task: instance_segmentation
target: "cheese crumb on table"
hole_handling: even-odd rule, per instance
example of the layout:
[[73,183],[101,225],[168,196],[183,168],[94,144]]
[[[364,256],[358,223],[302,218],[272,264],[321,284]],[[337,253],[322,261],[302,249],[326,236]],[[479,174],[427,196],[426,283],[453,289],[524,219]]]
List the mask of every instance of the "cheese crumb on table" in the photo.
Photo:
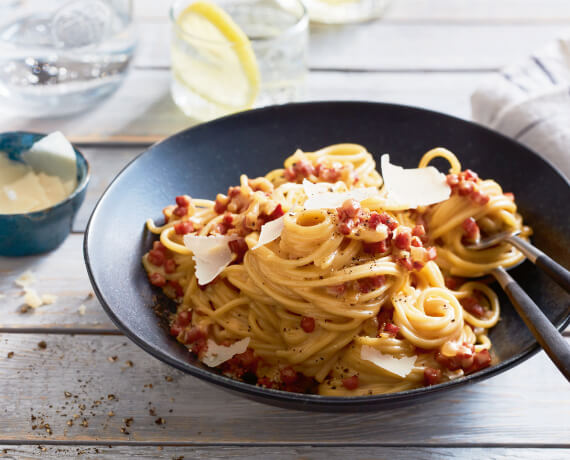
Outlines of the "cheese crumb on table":
[[43,303],[42,300],[38,294],[34,289],[30,288],[26,288],[25,291],[24,300],[25,304],[32,308],[36,308],[40,307]]
[[21,275],[13,282],[20,287],[25,288],[29,286],[30,286],[36,282],[36,278],[32,272],[28,270],[21,274]]

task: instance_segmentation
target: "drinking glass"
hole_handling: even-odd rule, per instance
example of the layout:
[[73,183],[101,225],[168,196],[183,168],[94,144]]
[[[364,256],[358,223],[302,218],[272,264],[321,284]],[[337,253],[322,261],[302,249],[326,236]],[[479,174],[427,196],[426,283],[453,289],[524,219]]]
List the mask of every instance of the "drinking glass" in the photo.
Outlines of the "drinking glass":
[[204,37],[199,26],[194,30],[183,29],[177,22],[179,15],[194,1],[175,1],[170,10],[172,28],[171,55],[172,74],[171,93],[174,101],[186,115],[200,121],[205,121],[249,108],[294,101],[301,96],[306,67],[306,55],[308,39],[308,15],[301,0],[216,0],[215,4],[222,8],[248,37],[259,69],[259,84],[257,94],[252,102],[242,94],[248,87],[235,68],[240,65],[236,56],[243,52],[242,45],[226,41],[213,41]]
[[132,0],[15,0],[0,3],[0,109],[30,117],[59,116],[85,110],[93,106],[95,102],[112,92],[124,78],[135,48],[135,33],[132,21]]
[[304,0],[310,16],[310,20],[316,22],[332,24],[337,24],[361,22],[374,19],[380,17],[383,13],[388,4],[389,0]]

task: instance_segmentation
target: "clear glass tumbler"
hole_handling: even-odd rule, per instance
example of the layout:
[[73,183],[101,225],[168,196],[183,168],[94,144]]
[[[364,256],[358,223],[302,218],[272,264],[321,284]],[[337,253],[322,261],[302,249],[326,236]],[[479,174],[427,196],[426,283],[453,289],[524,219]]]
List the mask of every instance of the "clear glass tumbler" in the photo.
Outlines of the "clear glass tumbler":
[[136,41],[132,15],[132,0],[15,0],[0,5],[0,109],[28,117],[61,116],[89,109],[100,99],[116,89],[124,77],[133,55]]
[[361,22],[375,19],[381,16],[389,3],[389,0],[304,0],[309,13],[311,21],[328,24],[339,24]]
[[[172,28],[171,57],[172,73],[171,93],[174,101],[186,115],[198,121],[205,121],[249,108],[294,101],[300,97],[306,71],[306,56],[308,40],[308,15],[301,0],[215,0],[215,4],[223,9],[247,36],[255,57],[253,60],[248,57],[251,53],[243,45],[226,39],[212,40],[212,30],[203,24],[188,22],[182,27],[179,18],[195,1],[174,1],[170,13]],[[259,79],[251,76],[255,72]]]

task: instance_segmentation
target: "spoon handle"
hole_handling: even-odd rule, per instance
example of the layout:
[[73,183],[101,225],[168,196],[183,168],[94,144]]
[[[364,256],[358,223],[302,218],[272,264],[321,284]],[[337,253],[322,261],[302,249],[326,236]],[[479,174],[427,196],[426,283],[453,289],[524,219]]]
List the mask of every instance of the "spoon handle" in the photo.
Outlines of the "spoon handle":
[[556,262],[544,253],[529,243],[516,236],[511,236],[507,238],[510,243],[522,252],[528,259],[545,272],[555,281],[568,292],[570,292],[570,272]]
[[568,381],[570,381],[570,343],[564,339],[560,333],[529,296],[525,293],[521,287],[501,266],[492,270],[492,273],[508,296],[516,310],[537,340]]

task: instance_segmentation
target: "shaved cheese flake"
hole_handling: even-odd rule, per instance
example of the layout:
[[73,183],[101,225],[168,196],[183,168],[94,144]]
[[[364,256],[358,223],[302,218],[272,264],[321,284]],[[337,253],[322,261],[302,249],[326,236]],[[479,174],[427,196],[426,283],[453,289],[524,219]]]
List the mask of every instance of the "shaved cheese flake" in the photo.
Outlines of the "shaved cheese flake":
[[36,279],[34,275],[31,271],[27,271],[23,273],[14,281],[16,285],[21,286],[19,287],[25,288],[35,283]]
[[42,303],[45,305],[49,305],[55,303],[57,299],[57,296],[52,294],[43,294],[41,297]]
[[66,191],[68,195],[71,189],[75,188],[77,172],[76,157],[74,148],[61,132],[57,131],[42,138],[33,144],[29,150],[22,153],[22,159],[38,172],[43,172],[51,176],[59,176],[64,184],[69,184]]
[[26,288],[25,291],[24,300],[25,304],[34,309],[39,307],[43,304],[42,300],[38,294],[35,290],[30,288]]
[[229,242],[239,238],[234,236],[219,235],[201,236],[188,234],[184,236],[184,245],[194,254],[193,259],[195,263],[196,276],[199,284],[204,285],[212,281],[228,266],[232,259],[232,253],[228,245]]
[[420,206],[425,206],[443,201],[449,198],[451,191],[450,187],[446,184],[446,176],[433,167],[405,169],[399,166],[390,163],[388,153],[381,156],[381,163],[382,175],[384,182],[384,188],[387,192],[388,201],[392,207],[400,207],[400,209],[414,209]]
[[363,346],[361,350],[361,359],[369,361],[381,368],[391,373],[403,378],[407,376],[412,370],[417,356],[407,357],[403,357],[398,359],[391,355],[382,353],[376,349],[370,346]]
[[84,314],[85,316],[86,310],[86,306],[83,304],[81,304],[78,308],[78,313],[83,316]]
[[305,178],[302,183],[303,189],[308,198],[318,194],[329,192],[334,192],[335,188],[332,184],[328,183],[313,183]]
[[311,196],[304,204],[304,208],[307,210],[324,209],[332,209],[340,207],[347,199],[353,199],[360,202],[379,194],[378,189],[371,187],[369,188],[359,188],[344,192],[331,192],[321,193]]
[[228,347],[219,345],[210,338],[207,342],[207,350],[202,359],[203,363],[210,367],[216,367],[232,358],[234,356],[245,352],[246,351],[250,341],[250,337],[248,337],[234,343]]
[[455,371],[451,371],[447,369],[443,371],[443,375],[447,377],[450,380],[455,380],[455,379],[463,377],[465,375],[463,369],[459,369]]
[[254,250],[267,244],[271,242],[280,237],[284,227],[284,215],[272,221],[268,222],[261,227],[260,235],[257,244],[251,249]]

